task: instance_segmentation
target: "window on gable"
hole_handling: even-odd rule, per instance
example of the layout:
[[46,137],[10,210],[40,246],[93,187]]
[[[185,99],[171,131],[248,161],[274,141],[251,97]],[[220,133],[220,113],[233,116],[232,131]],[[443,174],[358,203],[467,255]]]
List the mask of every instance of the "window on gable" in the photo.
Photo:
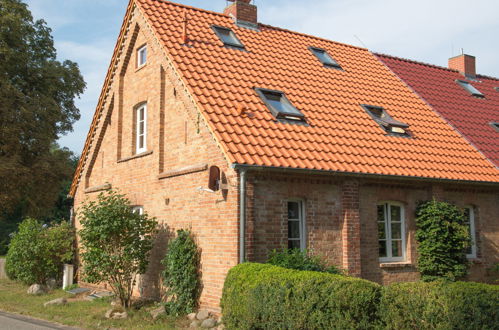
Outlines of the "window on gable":
[[379,244],[379,257],[381,262],[393,262],[404,261],[406,257],[405,219],[404,209],[403,206],[397,203],[389,202],[380,204],[377,207],[378,238]]
[[457,83],[472,95],[476,97],[479,97],[484,98],[484,95],[476,88],[468,82],[466,81],[460,80],[456,80]]
[[225,45],[240,48],[244,48],[244,46],[232,30],[224,27],[216,26],[212,26],[213,29],[217,35]]
[[466,253],[466,257],[472,259],[477,257],[476,231],[475,228],[475,219],[474,208],[469,206],[464,208],[465,224],[468,228],[468,230],[471,240],[471,244],[469,248],[467,249]]
[[361,105],[377,123],[387,132],[391,134],[399,135],[404,136],[410,136],[408,129],[410,126],[402,122],[396,120],[392,118],[384,108],[376,106],[366,105]]
[[499,132],[499,122],[491,122],[490,124],[495,130]]
[[142,206],[134,206],[131,211],[133,212],[131,213],[135,213],[141,215],[145,214],[144,213],[144,210]]
[[147,151],[147,104],[143,104],[136,108],[135,113],[135,127],[136,133],[135,131],[136,147],[136,155]]
[[140,67],[146,64],[147,60],[147,46],[145,45],[143,46],[137,50],[137,67]]
[[299,249],[303,250],[306,249],[305,228],[305,222],[303,208],[303,201],[288,201],[287,205],[288,213],[288,249]]
[[289,120],[304,121],[305,119],[304,115],[297,109],[292,105],[283,92],[263,89],[257,88],[256,91],[260,97],[264,102],[274,116],[279,119],[285,119]]
[[319,48],[313,47],[308,48],[313,52],[313,53],[324,65],[324,66],[336,68],[341,69],[341,66],[330,56],[326,50]]

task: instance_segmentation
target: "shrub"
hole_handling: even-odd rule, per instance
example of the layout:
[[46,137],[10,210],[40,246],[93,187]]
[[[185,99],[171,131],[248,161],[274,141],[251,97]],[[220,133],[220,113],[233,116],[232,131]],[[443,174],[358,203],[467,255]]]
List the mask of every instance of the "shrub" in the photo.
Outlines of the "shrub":
[[433,200],[425,203],[419,206],[416,215],[417,230],[415,236],[418,243],[418,267],[423,281],[429,281],[441,279],[454,280],[463,277],[467,274],[467,267],[466,250],[470,244],[470,239],[467,226],[464,223],[464,218],[463,214],[456,206],[446,203]]
[[499,287],[485,284],[466,282],[450,282],[436,281],[429,283],[420,282],[414,283],[404,283],[394,284],[384,288],[380,308],[380,314],[387,329],[496,329],[499,322]]
[[81,256],[83,267],[83,278],[90,283],[96,283],[107,282],[120,300],[123,307],[127,308],[131,307],[131,300],[133,289],[139,274],[145,273],[148,263],[149,253],[152,247],[153,235],[157,223],[154,218],[149,218],[147,214],[140,214],[132,211],[130,201],[123,195],[112,190],[98,195],[98,201],[87,202],[82,208],[80,218],[82,229],[78,232],[81,238],[82,250]]
[[318,256],[314,256],[310,255],[305,251],[298,249],[285,249],[280,251],[274,249],[270,254],[267,263],[277,266],[290,269],[312,271],[325,272],[333,274],[342,274],[341,270],[334,266],[326,266],[323,260]]
[[230,329],[374,329],[378,324],[377,311],[380,299],[381,289],[379,285],[365,280],[338,275],[316,272],[292,270],[266,264],[245,263],[237,266],[230,270],[225,282],[221,304],[225,326]]
[[47,280],[51,278],[58,280],[62,277],[63,263],[71,261],[73,255],[74,229],[67,223],[51,226],[51,227],[43,225],[35,219],[27,218],[19,226],[19,230],[13,237],[9,246],[6,263],[6,269],[8,276],[12,279],[18,280],[28,285],[35,284],[46,284]]
[[196,309],[200,290],[199,271],[198,273],[200,256],[195,242],[190,231],[186,230],[178,230],[176,238],[169,243],[167,253],[162,262],[165,268],[163,274],[164,283],[168,300],[166,307],[168,313],[175,316],[184,315],[192,312]]

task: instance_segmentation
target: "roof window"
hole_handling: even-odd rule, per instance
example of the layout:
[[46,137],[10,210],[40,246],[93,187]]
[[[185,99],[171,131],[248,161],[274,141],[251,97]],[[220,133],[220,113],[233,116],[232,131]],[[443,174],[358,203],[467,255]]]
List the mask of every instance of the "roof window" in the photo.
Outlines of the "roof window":
[[484,96],[481,92],[468,82],[466,81],[461,80],[457,80],[455,81],[472,95],[476,97],[480,97],[483,98]]
[[300,121],[304,121],[305,119],[304,115],[296,108],[292,105],[283,92],[258,88],[257,87],[256,91],[260,97],[264,102],[271,112],[276,118],[281,119]]
[[376,106],[366,105],[361,105],[368,113],[384,130],[390,134],[406,136],[410,135],[408,131],[409,125],[402,122],[396,120],[391,117],[384,108]]
[[212,26],[213,29],[217,35],[224,44],[224,45],[229,46],[240,48],[244,48],[244,46],[240,41],[235,34],[231,29],[219,26]]
[[341,66],[330,56],[326,50],[319,48],[313,47],[309,47],[309,48],[312,52],[324,65],[324,66],[341,69]]
[[495,90],[499,92],[499,87],[495,87]]
[[499,132],[499,122],[491,122],[490,124],[494,129],[495,127],[495,130]]

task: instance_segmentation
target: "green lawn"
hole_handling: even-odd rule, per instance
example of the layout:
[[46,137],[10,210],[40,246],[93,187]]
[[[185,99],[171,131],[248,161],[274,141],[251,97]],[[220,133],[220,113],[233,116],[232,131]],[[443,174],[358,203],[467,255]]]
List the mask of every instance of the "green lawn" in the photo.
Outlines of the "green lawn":
[[75,297],[61,290],[56,290],[49,294],[40,296],[31,296],[26,293],[27,287],[11,280],[0,280],[0,310],[29,316],[66,325],[87,329],[119,328],[126,329],[175,329],[188,327],[188,321],[184,319],[178,320],[166,317],[153,321],[148,311],[153,307],[129,311],[129,317],[125,320],[109,320],[104,317],[105,312],[111,308],[110,301],[106,299],[101,299],[97,301],[74,301],[62,306],[52,306],[44,307],[43,304],[50,300],[63,297],[70,298]]

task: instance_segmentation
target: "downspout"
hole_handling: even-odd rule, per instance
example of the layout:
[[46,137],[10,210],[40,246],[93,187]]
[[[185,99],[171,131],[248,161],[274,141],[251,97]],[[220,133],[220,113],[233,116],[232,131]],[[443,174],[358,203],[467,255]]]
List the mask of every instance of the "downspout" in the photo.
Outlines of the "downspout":
[[241,168],[240,171],[240,202],[239,209],[240,207],[239,224],[240,225],[239,232],[239,263],[245,263],[245,239],[246,217],[246,175],[247,171],[245,168]]

